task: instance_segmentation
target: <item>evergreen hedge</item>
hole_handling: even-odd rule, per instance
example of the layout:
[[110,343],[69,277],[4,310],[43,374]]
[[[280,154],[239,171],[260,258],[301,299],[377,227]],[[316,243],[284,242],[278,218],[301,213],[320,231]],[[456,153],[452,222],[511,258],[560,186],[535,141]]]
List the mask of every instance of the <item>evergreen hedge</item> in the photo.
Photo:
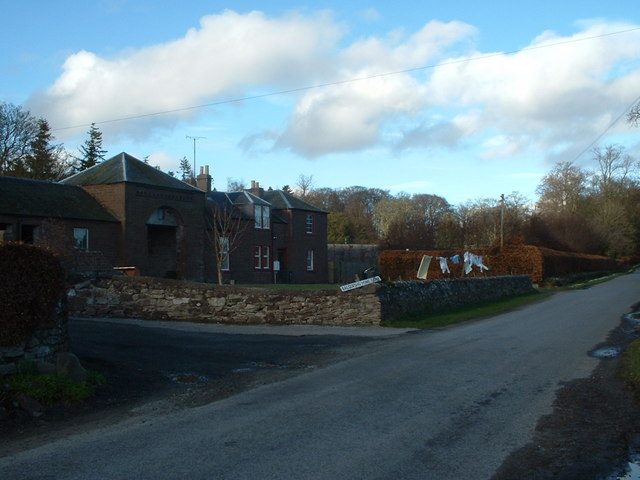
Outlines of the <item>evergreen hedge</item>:
[[65,274],[60,262],[56,256],[48,251],[34,246],[18,243],[1,243],[0,248],[0,277],[2,281],[0,285],[0,345],[6,346],[17,345],[31,338],[36,330],[51,326],[57,306],[65,290]]

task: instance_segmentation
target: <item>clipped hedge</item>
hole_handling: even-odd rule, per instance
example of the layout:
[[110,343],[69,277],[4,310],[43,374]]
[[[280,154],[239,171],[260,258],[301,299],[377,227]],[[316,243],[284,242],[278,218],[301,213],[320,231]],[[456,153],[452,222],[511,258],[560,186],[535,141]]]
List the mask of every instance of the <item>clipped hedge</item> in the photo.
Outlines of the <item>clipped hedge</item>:
[[[428,255],[433,257],[428,270],[427,280],[466,277],[516,275],[529,275],[534,283],[539,283],[545,278],[583,272],[610,271],[619,269],[621,265],[613,259],[608,257],[559,251],[530,245],[513,244],[505,246],[501,252],[495,248],[468,249],[469,252],[483,257],[483,262],[490,270],[481,272],[476,266],[468,276],[463,273],[463,251],[443,250],[430,250],[412,251],[388,250],[381,252],[378,261],[381,275],[387,280],[415,280],[423,256]],[[458,254],[461,261],[458,265],[447,262],[451,273],[442,273],[436,257],[451,257]]]
[[17,345],[29,339],[37,329],[50,327],[57,306],[65,290],[64,271],[59,261],[52,253],[34,246],[17,243],[1,243],[0,248],[0,274],[3,280],[0,290],[0,346]]

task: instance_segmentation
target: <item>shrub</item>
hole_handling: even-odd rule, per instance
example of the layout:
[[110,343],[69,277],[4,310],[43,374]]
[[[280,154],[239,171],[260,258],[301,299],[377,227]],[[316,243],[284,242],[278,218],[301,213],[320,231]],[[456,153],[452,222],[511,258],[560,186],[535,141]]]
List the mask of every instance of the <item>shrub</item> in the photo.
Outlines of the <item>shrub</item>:
[[469,275],[464,275],[462,263],[463,251],[441,250],[437,251],[431,250],[388,250],[381,252],[378,261],[381,274],[386,279],[416,280],[416,276],[423,254],[435,257],[450,257],[458,253],[461,263],[454,265],[449,263],[450,273],[442,274],[437,259],[433,258],[429,267],[427,279],[431,280],[435,279],[471,276],[530,275],[535,284],[549,277],[583,272],[614,271],[620,268],[620,264],[608,257],[559,251],[535,246],[512,243],[505,245],[501,253],[498,248],[489,248],[469,249],[471,253],[483,256],[483,262],[490,270],[481,272],[475,266]]
[[17,243],[0,243],[0,274],[3,279],[0,295],[0,345],[16,345],[32,337],[36,330],[49,327],[65,288],[64,271],[59,261],[52,253],[34,246]]

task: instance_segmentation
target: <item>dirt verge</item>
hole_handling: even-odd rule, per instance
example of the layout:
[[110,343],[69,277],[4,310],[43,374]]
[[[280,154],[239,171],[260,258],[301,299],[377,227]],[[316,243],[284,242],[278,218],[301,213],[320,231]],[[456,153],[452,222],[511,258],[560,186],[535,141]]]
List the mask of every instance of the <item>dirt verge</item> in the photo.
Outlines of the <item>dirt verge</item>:
[[[567,382],[558,392],[552,413],[540,419],[531,442],[509,456],[491,480],[541,480],[545,479],[564,480],[599,480],[610,479],[622,474],[627,463],[630,447],[640,432],[640,393],[618,377],[618,373],[621,357],[602,359],[590,377]],[[633,338],[624,331],[624,324],[611,333],[607,341],[598,347],[618,347],[623,349]]]

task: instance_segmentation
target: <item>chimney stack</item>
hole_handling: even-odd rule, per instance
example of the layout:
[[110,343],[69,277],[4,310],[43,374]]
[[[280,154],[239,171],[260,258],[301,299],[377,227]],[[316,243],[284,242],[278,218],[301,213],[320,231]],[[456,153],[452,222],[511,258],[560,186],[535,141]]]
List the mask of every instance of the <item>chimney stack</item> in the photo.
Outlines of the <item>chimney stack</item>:
[[212,182],[212,178],[209,173],[209,166],[200,166],[200,173],[197,178],[197,187],[207,193],[211,192]]
[[259,182],[252,180],[251,183],[251,189],[249,189],[249,192],[261,198],[263,197],[264,191],[260,186]]

